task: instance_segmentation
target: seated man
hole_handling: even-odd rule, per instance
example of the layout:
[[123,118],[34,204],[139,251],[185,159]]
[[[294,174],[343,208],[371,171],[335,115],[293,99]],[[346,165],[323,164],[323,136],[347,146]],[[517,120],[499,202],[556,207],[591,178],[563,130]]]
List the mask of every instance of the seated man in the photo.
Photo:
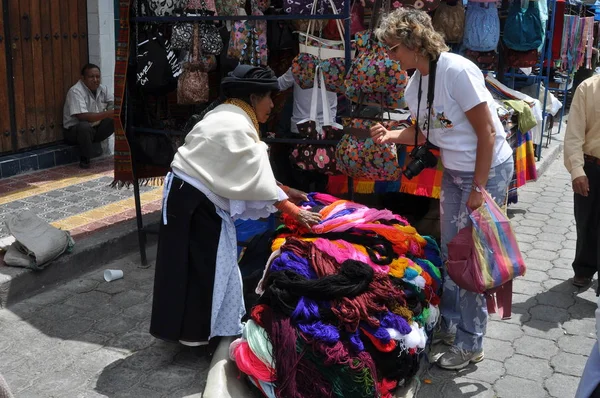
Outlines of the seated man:
[[100,84],[101,77],[99,67],[93,64],[87,64],[82,68],[81,78],[67,93],[63,114],[63,123],[65,138],[68,142],[79,145],[80,155],[80,168],[90,168],[90,160],[93,154],[93,143],[97,143],[106,139],[114,133],[113,108],[114,99],[113,95],[108,93],[106,86]]

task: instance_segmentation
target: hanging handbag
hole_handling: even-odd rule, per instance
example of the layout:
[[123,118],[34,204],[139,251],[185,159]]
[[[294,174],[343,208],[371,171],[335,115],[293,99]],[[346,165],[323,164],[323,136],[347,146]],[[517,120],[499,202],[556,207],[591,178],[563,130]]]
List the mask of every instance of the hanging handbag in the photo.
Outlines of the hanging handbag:
[[[346,73],[345,60],[346,53],[345,48],[345,40],[330,40],[314,35],[314,21],[310,20],[308,26],[307,33],[299,33],[300,47],[299,55],[294,58],[292,65],[292,71],[296,84],[303,89],[308,89],[313,87],[314,78],[317,65],[321,66],[324,77],[327,90],[332,92],[343,93],[344,89],[344,78]],[[342,23],[338,18],[335,21],[340,37],[344,37]],[[319,0],[315,0],[313,3],[312,15],[316,15],[316,8]],[[332,0],[329,0],[333,9],[335,14],[337,14],[337,10]]]
[[174,24],[172,28],[171,39],[171,44],[174,49],[189,49],[191,45],[192,40],[193,28],[193,24],[188,22],[179,22]]
[[185,9],[190,10],[207,10],[212,12],[212,15],[217,15],[216,5],[215,4],[215,0],[188,0]]
[[211,67],[204,62],[202,62],[198,31],[199,31],[198,24],[194,24],[192,51],[191,60],[184,64],[184,70],[178,82],[177,91],[177,100],[178,104],[199,104],[209,102],[209,92],[208,69]]
[[[343,135],[336,147],[336,157],[337,167],[340,172],[351,177],[379,181],[397,181],[401,178],[402,170],[399,160],[397,145],[392,143],[382,144],[377,144],[369,136],[370,128],[380,122],[386,129],[393,130],[399,128],[402,122],[395,120],[383,120],[384,107],[380,107],[380,117],[375,119],[360,117],[358,111],[355,117],[343,118],[343,126],[351,132]],[[355,108],[359,110],[362,102]],[[379,94],[382,99],[384,94]]]
[[357,102],[357,93],[385,93],[390,96],[395,100],[401,100],[404,95],[404,90],[408,82],[408,75],[406,71],[402,69],[399,62],[390,59],[382,43],[376,40],[372,31],[369,31],[356,34],[356,46],[358,55],[354,60],[345,81],[346,89],[346,93],[353,102]]
[[239,15],[240,6],[243,7],[243,4],[238,0],[214,0],[215,2],[216,11],[219,16],[234,16]]
[[498,54],[495,50],[484,52],[475,51],[466,49],[464,56],[468,59],[475,63],[480,69],[485,70],[490,70],[494,71],[497,70],[498,62]]
[[224,45],[218,27],[212,22],[207,21],[199,23],[199,32],[200,46],[202,53],[207,54],[216,55],[220,55],[223,49]]
[[523,0],[513,0],[509,12],[504,29],[503,40],[508,48],[518,51],[538,50],[542,45],[545,33],[545,28],[541,21],[540,10],[537,1]]
[[138,10],[137,15],[145,17],[148,16],[152,17],[155,16],[159,17],[164,16],[168,16],[173,15],[175,10],[181,7],[181,0],[140,0],[138,1],[134,1],[133,3],[136,8],[139,3],[140,10]]
[[[327,97],[323,75],[318,67],[315,76],[315,80],[313,85],[311,107],[309,119],[301,121],[297,124],[299,134],[306,138],[316,140],[337,140],[343,135],[343,127],[332,121],[331,114]],[[335,145],[326,146],[309,144],[297,144],[290,154],[290,159],[291,163],[302,170],[315,171],[330,175],[337,174],[337,168],[335,159],[336,147]],[[323,120],[323,126],[317,126],[317,112],[318,96],[320,92],[321,97]]]
[[[300,15],[313,14],[314,2],[310,0],[284,0],[284,9],[287,14]],[[337,14],[336,10],[343,10],[344,8],[345,0],[321,0],[319,14],[323,15],[330,14]]]
[[528,51],[517,51],[507,47],[505,47],[503,52],[504,64],[506,67],[521,68],[528,68],[535,67],[540,61],[540,57],[539,53],[537,49],[533,49]]
[[[268,62],[268,52],[266,31],[267,27],[266,21],[262,20],[241,20],[235,22],[231,31],[231,36],[227,53],[228,58],[236,59],[243,64],[258,65],[266,66]],[[240,9],[237,14],[244,15],[245,11]]]
[[400,101],[404,96],[404,90],[408,82],[408,74],[401,67],[400,63],[389,58],[384,45],[375,38],[374,29],[379,23],[380,11],[387,12],[389,8],[389,0],[384,7],[382,0],[376,0],[368,31],[357,33],[355,42],[357,54],[346,77],[345,84],[347,97],[354,102],[358,102],[358,94],[381,93],[390,97],[395,101]]
[[443,35],[447,43],[458,43],[462,42],[464,32],[465,20],[465,12],[462,0],[457,1],[452,1],[442,2],[435,12],[432,21],[434,28]]
[[488,3],[469,1],[467,7],[465,18],[465,26],[464,30],[463,43],[466,48],[475,51],[485,52],[492,51],[497,49],[500,35],[500,23],[498,11],[495,3]]
[[170,44],[162,35],[151,32],[142,32],[139,37],[140,41],[137,46],[136,67],[136,82],[139,88],[146,94],[161,95],[171,92],[177,87],[177,82],[176,78],[182,73],[176,57],[170,48]]

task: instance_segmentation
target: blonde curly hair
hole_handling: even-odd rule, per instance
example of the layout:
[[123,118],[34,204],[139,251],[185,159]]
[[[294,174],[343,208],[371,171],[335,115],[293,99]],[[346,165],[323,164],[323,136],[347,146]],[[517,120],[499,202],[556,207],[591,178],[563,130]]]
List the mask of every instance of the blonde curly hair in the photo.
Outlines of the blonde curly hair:
[[431,17],[426,12],[409,8],[400,8],[382,17],[381,23],[379,28],[375,30],[376,37],[382,42],[389,45],[400,43],[412,51],[416,51],[422,55],[430,59],[437,59],[441,53],[449,50],[442,35],[433,28]]

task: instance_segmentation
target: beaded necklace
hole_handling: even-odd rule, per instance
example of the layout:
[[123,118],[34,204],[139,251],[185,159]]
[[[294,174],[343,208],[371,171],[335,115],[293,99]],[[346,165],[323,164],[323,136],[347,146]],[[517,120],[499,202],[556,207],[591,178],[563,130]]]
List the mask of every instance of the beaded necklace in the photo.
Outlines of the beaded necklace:
[[250,118],[258,134],[260,135],[260,129],[255,110],[246,102],[242,100],[233,98],[235,99],[228,99],[223,103],[236,106],[242,109]]

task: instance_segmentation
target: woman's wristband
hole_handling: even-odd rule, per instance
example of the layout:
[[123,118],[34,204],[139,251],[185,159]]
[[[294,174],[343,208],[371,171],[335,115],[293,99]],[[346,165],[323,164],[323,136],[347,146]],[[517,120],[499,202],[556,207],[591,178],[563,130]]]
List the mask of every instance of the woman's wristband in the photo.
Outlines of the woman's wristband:
[[300,212],[300,208],[298,207],[290,201],[288,200],[282,200],[284,201],[277,202],[275,205],[276,208],[283,213],[296,217],[299,213]]

